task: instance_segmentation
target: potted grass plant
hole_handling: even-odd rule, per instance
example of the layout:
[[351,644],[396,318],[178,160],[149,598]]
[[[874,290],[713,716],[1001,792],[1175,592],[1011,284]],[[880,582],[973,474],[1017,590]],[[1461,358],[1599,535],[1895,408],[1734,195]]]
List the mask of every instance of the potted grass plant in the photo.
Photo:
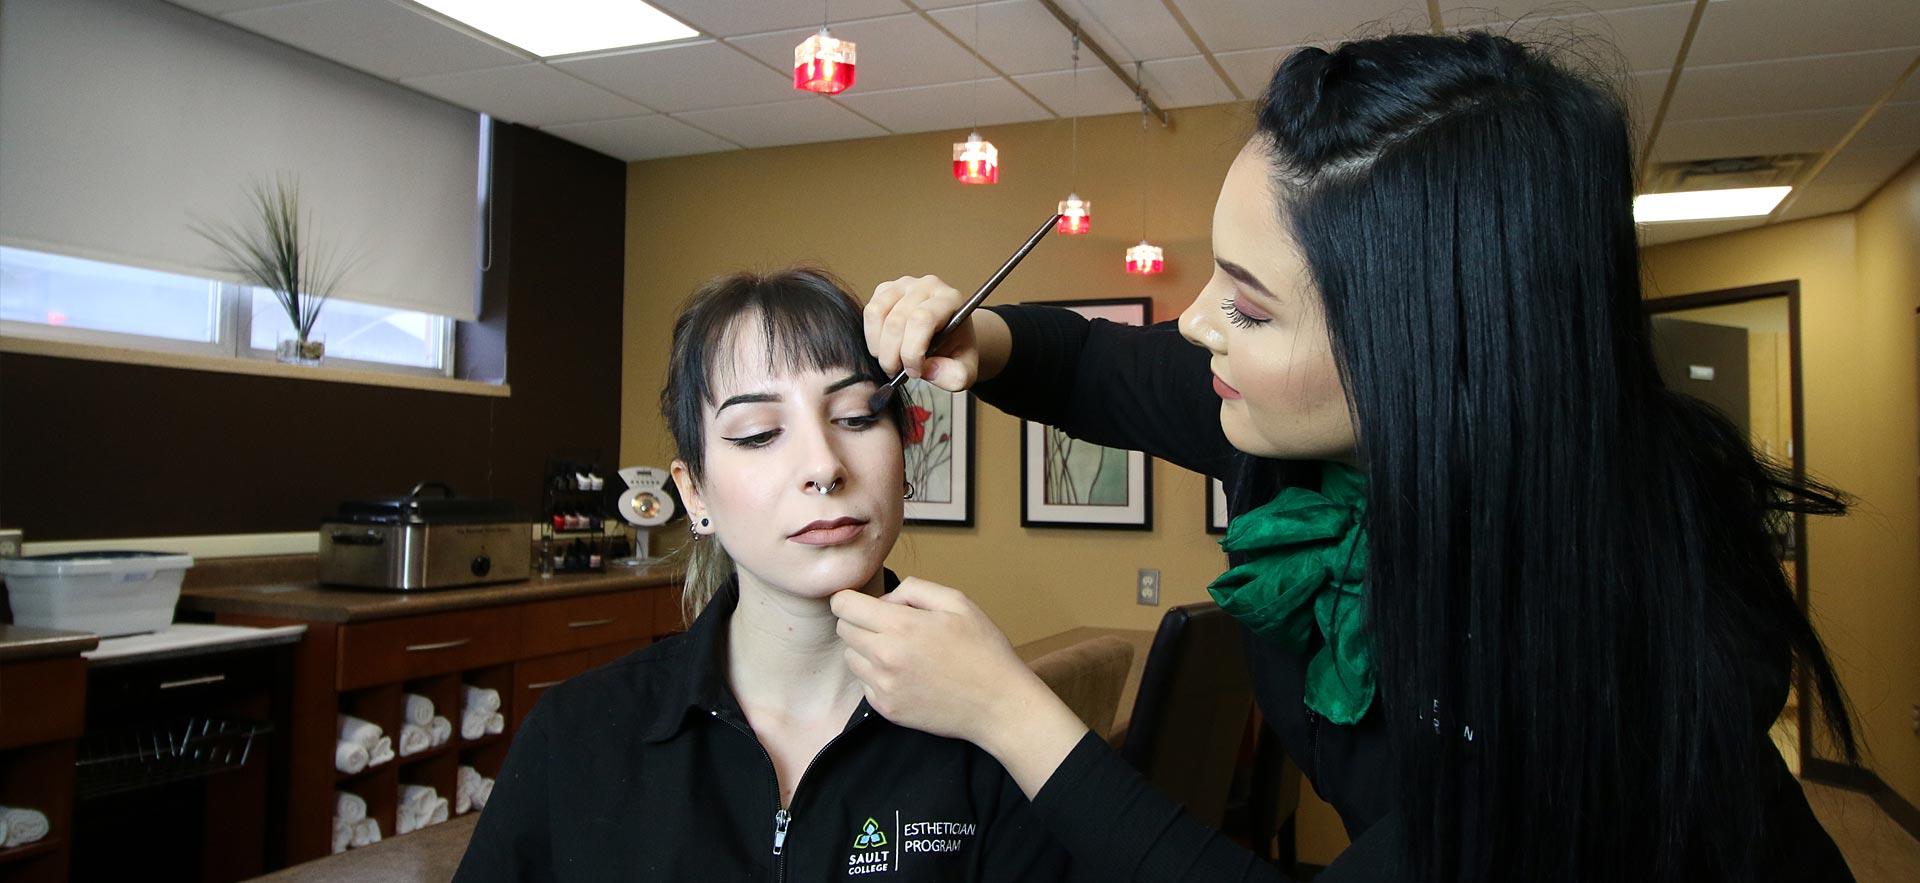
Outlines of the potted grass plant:
[[355,260],[315,237],[311,212],[302,207],[297,179],[281,174],[271,180],[255,179],[248,185],[249,208],[241,223],[196,222],[191,229],[217,247],[229,270],[246,283],[271,291],[289,319],[294,336],[279,340],[275,355],[282,362],[317,366],[325,356],[325,343],[313,333],[323,307]]

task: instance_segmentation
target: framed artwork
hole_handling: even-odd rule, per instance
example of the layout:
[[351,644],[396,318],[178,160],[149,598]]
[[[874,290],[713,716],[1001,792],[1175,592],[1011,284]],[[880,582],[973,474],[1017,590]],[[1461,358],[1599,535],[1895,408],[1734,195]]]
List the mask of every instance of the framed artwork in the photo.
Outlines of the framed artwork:
[[[1026,527],[1062,527],[1135,530],[1151,530],[1151,466],[1149,458],[1141,452],[1104,447],[1075,439],[1058,429],[1038,423],[1022,421],[1022,525]],[[1148,325],[1151,313],[1151,300],[1144,298],[1050,302],[1046,305],[1068,308],[1084,316],[1130,325]]]
[[1206,481],[1207,491],[1206,509],[1207,517],[1206,533],[1223,536],[1227,531],[1229,519],[1227,498],[1223,482],[1218,479],[1208,478]]
[[905,519],[908,524],[925,525],[972,526],[974,522],[973,478],[974,466],[974,402],[971,393],[950,393],[920,379],[909,379],[903,386],[909,425],[905,438],[906,480],[913,485],[914,495],[905,503]]

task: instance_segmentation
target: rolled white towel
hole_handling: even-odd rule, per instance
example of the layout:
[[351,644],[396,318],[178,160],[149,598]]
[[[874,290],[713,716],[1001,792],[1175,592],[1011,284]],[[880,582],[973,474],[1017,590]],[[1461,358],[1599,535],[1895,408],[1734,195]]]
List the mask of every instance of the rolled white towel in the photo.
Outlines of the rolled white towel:
[[338,771],[349,774],[359,773],[369,765],[370,756],[367,748],[354,741],[343,739],[337,742],[335,764]]
[[472,709],[463,715],[460,727],[460,734],[462,739],[470,741],[476,740],[485,735],[487,723],[492,713]]
[[476,709],[491,713],[498,711],[502,705],[499,693],[492,689],[466,685],[465,690],[465,713],[471,713]]
[[418,814],[407,808],[399,808],[396,812],[396,821],[395,832],[396,836],[408,834],[420,827],[420,818]]
[[436,747],[445,743],[451,739],[453,729],[450,720],[443,716],[435,716],[431,719],[428,729],[432,746]]
[[449,801],[444,798],[439,798],[434,802],[429,815],[422,826],[437,824],[447,821],[450,815]]
[[0,821],[6,829],[4,840],[0,841],[6,847],[13,847],[33,843],[43,839],[49,832],[49,822],[44,813],[33,809],[0,807]]
[[434,703],[425,696],[410,693],[405,695],[404,721],[410,723],[424,727],[428,724],[434,715]]
[[501,734],[504,730],[504,716],[499,713],[493,713],[488,718],[485,724],[485,731],[490,734]]
[[385,763],[394,759],[395,753],[389,736],[381,736],[368,753],[368,766],[375,766]]
[[4,844],[8,833],[8,828],[4,820],[0,820],[0,844]]
[[404,809],[410,810],[418,814],[424,814],[430,812],[434,801],[438,799],[438,795],[435,789],[429,786],[410,784],[404,784],[399,787],[398,796],[399,806]]
[[357,822],[366,817],[366,804],[364,799],[358,795],[350,792],[341,791],[336,793],[336,808],[335,817],[350,824]]
[[362,847],[379,842],[382,838],[380,826],[377,819],[367,818],[353,824],[353,835],[350,845],[355,848]]
[[338,717],[338,733],[340,739],[354,742],[370,750],[383,733],[382,729],[377,725],[359,718],[341,713]]
[[432,743],[431,735],[425,727],[409,723],[401,727],[398,743],[398,755],[407,756],[427,750],[431,747]]
[[462,765],[458,768],[456,776],[456,796],[454,806],[455,811],[460,814],[468,813],[473,807],[473,797],[482,782],[482,777],[474,767]]
[[337,854],[344,852],[350,847],[353,837],[353,823],[335,815],[332,821],[332,829],[331,852]]
[[484,778],[472,797],[473,807],[482,810],[489,801],[496,781],[491,778]]

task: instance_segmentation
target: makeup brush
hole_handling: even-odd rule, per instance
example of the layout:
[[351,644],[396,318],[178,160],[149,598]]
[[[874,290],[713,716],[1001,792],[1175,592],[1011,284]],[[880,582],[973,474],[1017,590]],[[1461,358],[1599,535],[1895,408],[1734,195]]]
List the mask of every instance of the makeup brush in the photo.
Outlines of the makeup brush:
[[[1038,228],[1030,237],[976,292],[931,340],[928,349],[929,354],[933,353],[946,337],[970,317],[972,313],[1058,222],[1061,216],[1056,213]],[[892,380],[879,388],[869,401],[869,411],[877,414],[885,407],[908,376],[904,367]]]

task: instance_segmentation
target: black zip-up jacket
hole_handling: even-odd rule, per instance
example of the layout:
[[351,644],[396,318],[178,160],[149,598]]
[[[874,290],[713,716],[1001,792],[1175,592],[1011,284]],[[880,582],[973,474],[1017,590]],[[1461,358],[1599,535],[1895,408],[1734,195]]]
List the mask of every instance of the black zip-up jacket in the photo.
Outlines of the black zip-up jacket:
[[525,881],[1045,881],[1066,879],[1067,861],[1005,769],[978,747],[891,724],[862,702],[843,729],[812,760],[787,807],[782,808],[773,764],[748,724],[725,679],[727,625],[739,597],[736,583],[719,592],[688,631],[548,690],[521,727],[454,880],[458,883]]
[[[1269,501],[1286,486],[1318,487],[1317,464],[1262,459],[1234,450],[1220,427],[1208,352],[1185,341],[1172,322],[1142,328],[1085,319],[1068,310],[1042,306],[992,307],[1008,324],[1014,346],[1003,373],[974,389],[981,399],[1012,415],[1046,423],[1092,443],[1140,451],[1225,482],[1230,514],[1237,516]],[[1073,857],[1076,873],[1104,881],[1281,881],[1286,877],[1191,816],[1154,789],[1091,733],[1073,750],[1034,798],[1034,807]],[[1353,727],[1331,724],[1303,705],[1307,659],[1243,630],[1256,700],[1264,717],[1315,790],[1338,811],[1352,844],[1316,881],[1397,881],[1402,830],[1392,791],[1392,758],[1379,703]],[[1837,847],[1813,815],[1799,786],[1780,762],[1767,812],[1766,879],[1778,882],[1852,880]],[[1755,676],[1757,706],[1778,711],[1788,695],[1786,670]],[[1762,745],[1768,720],[1759,723],[1755,744]]]

